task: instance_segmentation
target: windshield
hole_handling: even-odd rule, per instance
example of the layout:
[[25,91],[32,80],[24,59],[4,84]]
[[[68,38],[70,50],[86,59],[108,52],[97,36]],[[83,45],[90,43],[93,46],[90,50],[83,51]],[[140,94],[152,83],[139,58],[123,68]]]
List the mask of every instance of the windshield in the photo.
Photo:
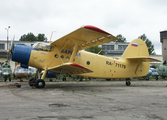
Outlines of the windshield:
[[35,43],[33,46],[34,49],[36,49],[45,51],[49,51],[53,50],[53,46],[49,46],[51,45],[48,43]]

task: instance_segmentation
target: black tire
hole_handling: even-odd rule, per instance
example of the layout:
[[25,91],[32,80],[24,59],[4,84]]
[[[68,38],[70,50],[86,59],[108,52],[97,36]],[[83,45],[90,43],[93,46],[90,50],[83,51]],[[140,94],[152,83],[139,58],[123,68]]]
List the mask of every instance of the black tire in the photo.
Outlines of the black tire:
[[21,85],[17,83],[14,84],[14,85],[19,88],[21,87]]
[[131,82],[130,81],[126,81],[126,86],[130,86],[131,84]]
[[9,77],[9,82],[11,82],[11,77]]
[[31,78],[29,81],[29,85],[32,87],[35,83],[35,78]]
[[37,88],[44,88],[45,86],[45,81],[41,79],[37,79],[35,82],[36,89]]

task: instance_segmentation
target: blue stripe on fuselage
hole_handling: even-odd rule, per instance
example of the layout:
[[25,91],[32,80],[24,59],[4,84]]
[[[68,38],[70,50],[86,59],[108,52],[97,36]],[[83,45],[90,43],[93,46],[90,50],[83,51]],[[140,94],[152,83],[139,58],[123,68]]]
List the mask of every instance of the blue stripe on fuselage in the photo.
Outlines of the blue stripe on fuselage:
[[11,56],[12,61],[13,61],[27,65],[28,65],[29,59],[31,54],[31,50],[37,50],[33,48],[33,47],[22,44],[15,44],[13,53],[12,54],[12,58]]

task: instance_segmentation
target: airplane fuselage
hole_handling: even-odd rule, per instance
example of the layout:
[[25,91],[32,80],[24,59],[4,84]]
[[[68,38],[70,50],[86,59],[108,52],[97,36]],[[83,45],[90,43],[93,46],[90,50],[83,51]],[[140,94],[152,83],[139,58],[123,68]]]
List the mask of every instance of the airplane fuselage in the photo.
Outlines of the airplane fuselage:
[[[112,59],[108,57],[92,53],[82,50],[77,53],[73,62],[74,63],[78,64],[87,68],[93,71],[94,72],[79,74],[75,74],[78,76],[90,77],[95,78],[103,78],[107,79],[116,78],[123,78],[136,77],[138,76],[135,71],[138,64],[135,63],[137,62],[129,61],[122,61],[114,59]],[[45,51],[32,50],[31,52],[30,59],[28,65],[31,66],[41,69],[46,69],[46,67],[49,69],[55,66],[57,66],[61,64],[69,62],[69,58],[71,57],[72,52],[69,50],[64,50],[66,49],[61,50],[57,50],[57,48],[53,49],[55,50],[49,52]],[[55,72],[61,73],[61,71],[57,71]],[[148,64],[146,63],[142,63],[144,67],[144,64]],[[57,51],[61,51],[60,53]],[[54,72],[56,71],[51,71]]]

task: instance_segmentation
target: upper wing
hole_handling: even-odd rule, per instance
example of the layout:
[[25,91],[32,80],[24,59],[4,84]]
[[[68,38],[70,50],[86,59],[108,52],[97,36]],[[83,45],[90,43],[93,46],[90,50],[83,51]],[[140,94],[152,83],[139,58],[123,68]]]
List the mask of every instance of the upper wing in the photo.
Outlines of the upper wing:
[[91,70],[80,65],[75,63],[65,63],[63,64],[62,64],[58,66],[56,66],[52,68],[48,69],[50,71],[55,73],[68,74],[78,74],[83,73],[94,72],[92,71]]
[[104,31],[96,27],[88,25],[84,26],[82,26],[82,27],[64,36],[57,40],[52,42],[51,45],[51,46],[55,46],[59,47],[63,49],[73,49],[73,47],[77,45],[78,50],[76,51],[80,50],[96,46],[102,44],[107,43],[111,41],[117,40],[117,38],[112,35],[111,34]]
[[142,57],[127,57],[128,60],[139,60],[145,62],[162,62],[160,60],[148,57],[144,57],[140,56]]

